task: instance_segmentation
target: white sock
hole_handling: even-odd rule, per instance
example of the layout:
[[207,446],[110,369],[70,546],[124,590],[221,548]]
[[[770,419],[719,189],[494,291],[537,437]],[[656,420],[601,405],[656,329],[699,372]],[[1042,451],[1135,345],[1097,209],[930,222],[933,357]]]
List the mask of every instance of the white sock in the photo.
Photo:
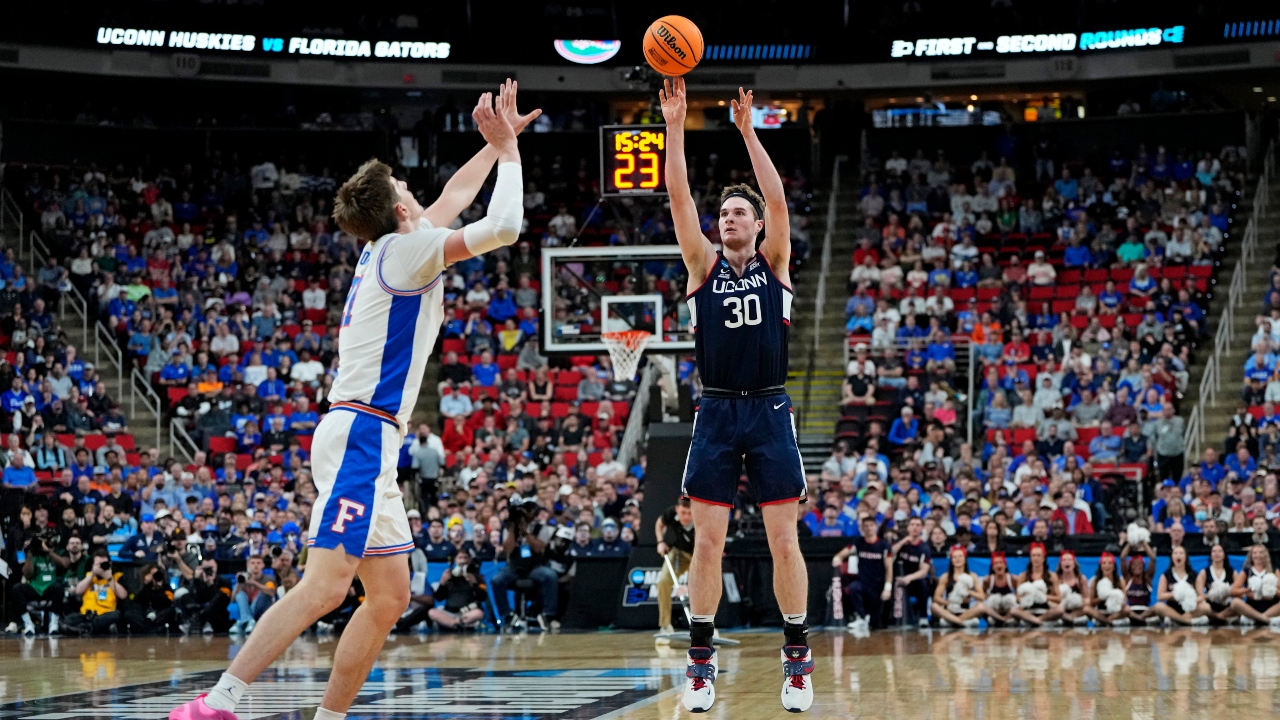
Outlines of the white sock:
[[205,699],[205,703],[209,708],[234,712],[237,706],[247,689],[248,684],[233,675],[224,672],[215,687],[209,691]]
[[691,622],[712,623],[714,622],[714,614],[705,615],[691,614],[690,617]]
[[795,614],[789,614],[783,613],[784,623],[794,625],[801,625],[805,624],[807,617],[807,612],[803,613]]
[[314,720],[344,720],[347,714],[332,711],[322,708],[318,708],[314,716]]

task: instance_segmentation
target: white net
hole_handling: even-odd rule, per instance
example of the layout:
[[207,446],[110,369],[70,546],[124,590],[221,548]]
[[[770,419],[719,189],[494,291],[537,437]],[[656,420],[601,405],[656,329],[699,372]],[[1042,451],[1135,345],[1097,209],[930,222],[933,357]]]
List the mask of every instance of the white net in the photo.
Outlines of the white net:
[[638,330],[623,331],[602,333],[601,337],[608,350],[612,362],[614,379],[621,381],[629,381],[634,380],[640,359],[646,346],[652,338],[652,334],[646,331]]

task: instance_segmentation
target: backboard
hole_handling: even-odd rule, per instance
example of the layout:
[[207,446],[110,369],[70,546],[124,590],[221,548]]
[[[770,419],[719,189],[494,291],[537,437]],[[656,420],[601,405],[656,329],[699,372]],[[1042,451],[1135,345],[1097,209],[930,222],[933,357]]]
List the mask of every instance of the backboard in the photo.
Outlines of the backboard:
[[600,333],[635,329],[654,333],[646,352],[687,352],[695,348],[689,322],[689,310],[684,297],[687,287],[687,273],[677,245],[655,246],[547,248],[542,250],[541,290],[543,307],[542,350],[547,353],[596,354],[607,352]]

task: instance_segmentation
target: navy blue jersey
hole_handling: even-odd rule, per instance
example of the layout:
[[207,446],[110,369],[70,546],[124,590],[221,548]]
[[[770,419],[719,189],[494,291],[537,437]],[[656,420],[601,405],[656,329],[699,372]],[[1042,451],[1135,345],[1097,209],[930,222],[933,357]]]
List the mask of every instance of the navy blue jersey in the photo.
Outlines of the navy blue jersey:
[[793,292],[779,280],[763,256],[757,253],[747,265],[743,275],[739,277],[721,254],[717,253],[716,265],[704,283],[687,296],[692,326],[695,332],[695,352],[697,365],[704,387],[736,391],[751,391],[784,385],[787,377],[789,327]]

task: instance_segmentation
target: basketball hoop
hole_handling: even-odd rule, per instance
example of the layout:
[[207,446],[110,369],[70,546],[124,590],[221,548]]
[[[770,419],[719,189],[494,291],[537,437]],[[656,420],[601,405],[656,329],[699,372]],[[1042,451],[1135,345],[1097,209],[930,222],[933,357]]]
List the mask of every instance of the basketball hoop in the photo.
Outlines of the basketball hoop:
[[650,332],[639,330],[622,331],[602,333],[601,337],[608,350],[613,366],[613,374],[615,379],[619,381],[634,381],[640,358],[652,337]]

